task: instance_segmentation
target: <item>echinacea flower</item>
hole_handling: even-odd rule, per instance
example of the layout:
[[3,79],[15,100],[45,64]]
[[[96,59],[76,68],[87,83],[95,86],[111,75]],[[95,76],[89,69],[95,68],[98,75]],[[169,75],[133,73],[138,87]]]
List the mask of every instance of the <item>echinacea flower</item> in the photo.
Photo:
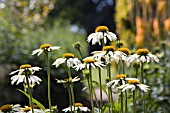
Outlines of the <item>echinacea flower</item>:
[[28,80],[30,84],[36,84],[34,83],[40,84],[40,83],[42,80],[38,77],[34,75],[33,75],[35,71],[38,71],[42,68],[36,67],[31,67],[31,65],[27,64],[23,64],[25,65],[21,65],[19,70],[14,71],[9,74],[12,75],[18,72],[19,73],[11,77],[11,81],[12,79],[11,83],[12,85],[16,82],[17,82],[16,85],[18,85],[20,83],[25,82],[23,83],[27,84],[26,81],[26,75],[28,75]]
[[32,113],[32,107],[34,112],[35,113],[46,113],[44,110],[40,109],[40,107],[36,105],[33,105],[33,107],[26,106],[23,108],[22,109],[23,113]]
[[122,83],[120,84],[124,85],[125,83],[125,79],[127,78],[126,74],[120,74],[118,75],[117,75],[114,77],[115,79],[111,81],[106,84],[107,87],[112,87],[114,90],[115,86],[117,86],[121,81]]
[[80,80],[80,77],[79,79],[77,75],[76,77],[72,79],[72,78],[62,80],[56,79],[57,81],[57,83],[72,83]]
[[21,113],[22,111],[22,109],[20,105],[18,104],[13,105],[11,104],[6,104],[0,107],[0,113]]
[[158,63],[159,63],[159,60],[157,56],[150,53],[149,53],[148,49],[138,49],[135,54],[129,56],[126,61],[130,63],[133,62],[147,62],[148,63],[152,60],[153,60]]
[[79,64],[73,67],[76,68],[74,69],[78,71],[79,70],[85,69],[89,69],[91,67],[95,68],[96,67],[102,68],[102,66],[106,66],[100,61],[95,60],[93,56],[90,56],[83,59],[83,61],[84,63]]
[[54,63],[51,65],[55,65],[57,67],[61,64],[65,63],[65,61],[68,67],[72,67],[76,65],[81,63],[79,59],[78,61],[78,58],[75,58],[74,54],[70,53],[64,53],[62,57],[63,58],[60,58],[56,59]]
[[132,89],[130,90],[133,91],[137,89],[138,88],[144,91],[144,92],[148,92],[149,89],[150,91],[149,86],[145,85],[146,84],[141,84],[139,80],[134,78],[130,80],[128,80],[128,83],[120,86],[119,85],[118,89],[121,89],[122,92],[128,89]]
[[120,61],[118,60],[125,59],[126,58],[126,54],[120,51],[115,50],[115,47],[113,46],[105,46],[101,49],[103,50],[101,51],[92,52],[94,58],[100,61],[103,59],[105,59],[106,64],[108,64],[114,61],[117,63]]
[[122,48],[118,48],[117,51],[120,51],[124,53],[125,54],[121,57],[123,61],[124,60],[125,61],[130,54],[130,52],[128,48],[126,48],[120,47]]
[[[89,112],[91,110],[87,108],[89,107],[84,107],[82,103],[75,103],[73,107],[72,105],[72,108],[73,110],[75,105],[75,110],[78,111]],[[64,109],[61,111],[67,112],[71,112],[71,107],[68,107]]]
[[61,48],[58,46],[53,46],[50,44],[44,44],[42,45],[41,45],[39,49],[34,50],[31,55],[33,55],[37,54],[37,56],[38,56],[44,52],[45,51],[51,52],[51,51],[55,50],[59,50]]
[[95,33],[90,34],[87,38],[87,41],[90,42],[92,41],[92,45],[93,45],[97,43],[99,43],[99,45],[101,45],[101,41],[100,43],[101,39],[103,39],[105,44],[107,43],[107,40],[113,41],[118,39],[117,38],[115,34],[111,32],[109,32],[109,29],[105,26],[99,26],[95,29]]

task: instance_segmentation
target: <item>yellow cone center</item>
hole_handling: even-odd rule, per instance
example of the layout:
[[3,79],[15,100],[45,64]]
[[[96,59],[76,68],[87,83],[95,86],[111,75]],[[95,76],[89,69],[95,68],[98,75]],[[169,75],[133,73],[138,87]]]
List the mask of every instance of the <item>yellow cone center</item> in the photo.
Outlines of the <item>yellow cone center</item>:
[[138,80],[128,80],[128,84],[140,84],[140,81]]
[[20,68],[21,69],[31,68],[31,65],[29,64],[23,64],[25,65],[21,65]]
[[102,51],[114,51],[115,49],[115,47],[113,46],[104,46],[102,49]]
[[117,75],[116,74],[115,79],[125,78],[128,77],[124,74],[119,74],[121,75]]
[[77,107],[83,107],[83,104],[81,103],[75,103],[74,105]]
[[84,63],[94,63],[95,62],[94,58],[90,57],[86,57],[88,58],[83,59]]
[[117,50],[122,52],[126,54],[127,55],[131,54],[130,53],[129,49],[127,48],[118,48]]
[[3,105],[0,109],[2,112],[8,112],[12,110],[12,106],[9,104],[5,104],[7,105]]
[[70,53],[65,53],[61,56],[64,58],[74,58],[74,54]]
[[27,112],[31,110],[31,107],[25,107],[27,108],[23,108],[21,109],[25,112]]
[[110,30],[105,26],[98,26],[95,30],[95,32],[106,32]]
[[146,56],[149,52],[148,49],[138,49],[136,52],[137,55],[142,55]]
[[51,44],[44,44],[40,46],[40,49],[43,49],[48,48],[52,46]]

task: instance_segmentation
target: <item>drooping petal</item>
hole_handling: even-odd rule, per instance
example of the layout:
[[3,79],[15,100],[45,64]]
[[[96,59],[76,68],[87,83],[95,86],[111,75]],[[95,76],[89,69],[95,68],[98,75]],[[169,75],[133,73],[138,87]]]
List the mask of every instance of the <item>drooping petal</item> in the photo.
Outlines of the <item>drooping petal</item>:
[[55,65],[57,67],[61,64],[65,62],[66,60],[66,58],[60,58],[56,59],[56,61],[51,65]]

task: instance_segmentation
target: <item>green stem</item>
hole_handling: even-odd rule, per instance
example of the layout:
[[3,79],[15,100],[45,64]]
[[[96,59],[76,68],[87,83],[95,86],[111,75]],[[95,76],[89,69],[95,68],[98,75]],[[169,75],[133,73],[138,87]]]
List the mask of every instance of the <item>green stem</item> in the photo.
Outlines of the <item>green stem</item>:
[[123,92],[121,92],[121,113],[123,113]]
[[136,69],[136,76],[134,77],[138,78],[138,67],[134,68]]
[[72,99],[71,95],[70,86],[68,86],[68,88],[69,100],[71,112],[72,113],[73,109],[72,111],[72,105],[73,107],[72,103]]
[[34,113],[33,108],[32,95],[29,82],[28,77],[29,76],[26,71],[26,75],[24,76],[26,76],[26,80],[28,87],[28,92],[30,96],[30,101],[29,99],[31,109],[32,111],[32,113]]
[[[127,91],[125,89],[125,112],[127,113],[128,112],[127,101]],[[125,63],[122,59],[122,71],[124,75],[125,73]]]
[[[109,111],[112,113],[113,113],[113,100],[112,96],[113,98],[112,93],[112,89],[110,87],[108,90],[109,100],[110,106]],[[111,69],[111,64],[108,64],[107,67],[107,76],[109,77],[109,81],[111,81],[111,72],[110,67]]]
[[93,85],[92,86],[92,90],[93,90],[92,94],[94,94],[95,101],[98,108],[99,108],[99,104],[98,103],[97,98]]
[[136,90],[134,90],[133,93],[133,113],[136,113]]
[[[72,103],[74,107],[74,113],[76,113],[75,108],[75,101],[73,88],[73,83],[71,83],[70,86],[71,95],[72,99]],[[69,78],[73,78],[71,76],[71,71],[69,67],[68,68],[68,72]]]
[[[143,70],[144,65],[142,61],[141,63],[141,74],[142,84],[144,84],[144,68]],[[145,92],[143,90],[143,109],[144,113],[146,113],[145,108]]]
[[81,51],[79,47],[78,51],[82,59],[83,59],[83,56]]
[[102,69],[98,68],[99,74],[99,79],[100,91],[100,107],[101,113],[103,113],[102,106],[103,106],[102,95],[102,87],[101,74],[101,70]]
[[48,101],[50,112],[51,113],[52,113],[51,108],[51,95],[50,82],[50,67],[48,55],[48,52],[45,52],[46,58],[47,69],[48,83]]
[[91,66],[89,69],[89,78],[90,90],[91,102],[92,109],[92,113],[94,113],[94,109],[93,96],[93,90],[92,85],[93,87],[92,81],[92,77]]

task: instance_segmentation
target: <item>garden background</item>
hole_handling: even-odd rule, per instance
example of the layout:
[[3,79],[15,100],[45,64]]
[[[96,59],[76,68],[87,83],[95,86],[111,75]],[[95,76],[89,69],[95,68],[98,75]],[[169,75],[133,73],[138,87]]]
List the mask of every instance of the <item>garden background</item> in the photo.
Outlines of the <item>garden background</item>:
[[[23,89],[23,85],[11,85],[9,73],[14,70],[18,69],[19,66],[23,64],[28,63],[34,66],[38,66],[44,69],[37,74],[44,81],[39,85],[34,87],[33,97],[40,101],[43,105],[47,106],[47,79],[44,58],[43,56],[39,57],[31,56],[32,51],[44,43],[49,43],[53,45],[62,46],[62,50],[52,53],[50,61],[51,63],[65,52],[71,52],[78,56],[78,52],[73,49],[73,44],[80,41],[84,56],[88,56],[92,51],[101,49],[100,45],[89,45],[86,40],[88,35],[95,31],[95,28],[100,25],[104,25],[108,27],[110,31],[114,32],[118,35],[119,39],[124,42],[124,46],[129,48],[133,53],[136,49],[145,47],[160,58],[160,63],[145,67],[146,78],[153,87],[153,91],[156,90],[155,94],[146,98],[154,100],[159,99],[150,107],[151,111],[156,109],[166,111],[170,110],[169,106],[170,104],[170,85],[169,81],[170,70],[169,72],[170,64],[170,0],[73,0],[31,0],[27,1],[19,0],[0,0],[0,75],[0,106],[7,103],[14,104],[20,103],[22,105],[28,104],[28,98],[15,89]],[[62,79],[66,77],[66,72],[63,66],[56,68],[51,66],[51,75],[52,105],[57,105],[59,110],[68,106],[68,95],[62,84],[57,84],[55,79],[58,78]],[[84,84],[80,82],[74,84],[75,93],[75,97],[77,101],[81,102],[85,105],[89,106],[89,102],[87,96],[82,91]],[[82,72],[78,75],[82,78]]]

